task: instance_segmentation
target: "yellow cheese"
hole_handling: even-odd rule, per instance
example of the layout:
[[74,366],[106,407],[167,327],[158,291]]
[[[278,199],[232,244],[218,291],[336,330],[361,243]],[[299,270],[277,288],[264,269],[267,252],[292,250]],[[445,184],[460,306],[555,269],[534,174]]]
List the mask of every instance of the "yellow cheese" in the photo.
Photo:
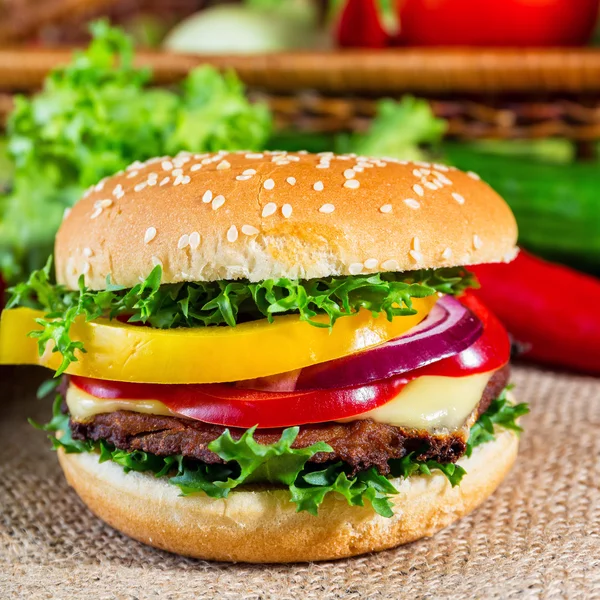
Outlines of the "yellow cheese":
[[[423,376],[409,383],[398,396],[383,406],[341,422],[370,418],[375,421],[392,425],[429,431],[456,430],[463,426],[477,405],[493,372],[461,377]],[[100,400],[73,386],[69,386],[66,399],[71,416],[78,421],[83,421],[97,414],[125,410],[149,414],[171,416],[175,415],[164,404],[156,400]]]
[[493,373],[490,372],[461,377],[423,376],[412,381],[391,401],[377,408],[353,418],[350,420],[371,419],[377,422],[403,427],[426,430],[430,432],[441,430],[455,430],[461,427],[467,420],[477,405]]

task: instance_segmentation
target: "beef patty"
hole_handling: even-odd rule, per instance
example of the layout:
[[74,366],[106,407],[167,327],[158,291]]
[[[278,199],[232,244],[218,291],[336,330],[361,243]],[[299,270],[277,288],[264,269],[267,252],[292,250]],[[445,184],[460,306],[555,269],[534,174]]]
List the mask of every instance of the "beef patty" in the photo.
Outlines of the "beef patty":
[[[332,447],[333,453],[319,453],[310,458],[311,462],[320,463],[340,460],[350,465],[353,473],[373,467],[383,474],[389,474],[388,461],[415,452],[418,460],[435,460],[441,463],[455,462],[465,453],[468,436],[467,427],[454,433],[433,435],[425,431],[412,430],[376,422],[367,419],[344,423],[330,422],[301,426],[293,448],[303,448],[322,440]],[[130,451],[139,450],[160,456],[179,455],[211,464],[224,462],[219,456],[207,448],[208,444],[220,436],[227,428],[184,418],[152,415],[120,410],[112,413],[99,414],[83,422],[69,420],[73,438],[80,440],[104,440],[119,449]],[[510,368],[506,365],[492,376],[475,411],[478,418],[507,385]],[[272,444],[280,438],[282,429],[256,430],[254,438],[259,444]],[[238,439],[244,433],[245,429],[229,428],[233,438]]]

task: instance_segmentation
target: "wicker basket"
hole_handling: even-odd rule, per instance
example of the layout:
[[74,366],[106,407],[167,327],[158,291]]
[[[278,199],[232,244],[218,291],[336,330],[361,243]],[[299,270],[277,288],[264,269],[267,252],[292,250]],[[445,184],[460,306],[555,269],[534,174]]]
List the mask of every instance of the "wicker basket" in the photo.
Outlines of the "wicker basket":
[[[181,79],[195,66],[206,63],[225,69],[234,68],[248,86],[252,97],[267,99],[281,127],[320,132],[363,129],[374,113],[376,100],[384,96],[396,98],[408,93],[429,99],[436,113],[449,121],[449,136],[465,139],[496,138],[537,138],[559,136],[585,143],[600,138],[600,49],[522,50],[500,49],[400,49],[402,50],[286,53],[246,56],[189,56],[164,53],[139,53],[138,64],[153,67],[156,84],[165,85]],[[22,50],[0,50],[0,89],[7,93],[36,90],[50,69],[69,60],[70,50]]]

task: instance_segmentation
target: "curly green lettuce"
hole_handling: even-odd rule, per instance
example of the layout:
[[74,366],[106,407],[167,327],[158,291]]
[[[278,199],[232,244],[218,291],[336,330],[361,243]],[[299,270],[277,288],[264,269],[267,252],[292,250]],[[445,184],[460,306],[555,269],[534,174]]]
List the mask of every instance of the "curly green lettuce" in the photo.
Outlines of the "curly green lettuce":
[[[344,498],[350,506],[364,506],[367,501],[379,515],[390,518],[393,513],[392,497],[399,492],[389,479],[374,468],[351,475],[348,465],[338,462],[324,466],[307,462],[314,454],[332,452],[331,446],[319,441],[308,448],[296,449],[292,447],[299,431],[298,426],[285,429],[277,442],[269,445],[258,444],[253,437],[256,427],[249,429],[236,441],[227,430],[207,447],[226,462],[212,465],[185,458],[181,455],[161,457],[141,451],[122,451],[102,440],[98,442],[74,440],[69,427],[69,416],[61,411],[62,397],[58,392],[54,400],[52,420],[44,426],[29,420],[32,425],[51,433],[50,437],[54,449],[61,448],[68,453],[97,452],[100,462],[111,461],[121,465],[126,473],[132,471],[153,473],[156,477],[169,477],[169,482],[178,487],[183,495],[202,493],[214,498],[225,498],[233,490],[244,484],[266,482],[289,488],[291,502],[295,504],[298,512],[305,511],[315,515],[327,495],[336,494]],[[473,448],[494,439],[496,429],[509,429],[519,433],[521,429],[516,420],[529,411],[526,404],[513,405],[506,399],[506,389],[490,406],[471,430],[467,455],[471,455]],[[458,464],[416,460],[414,452],[402,458],[390,460],[390,476],[405,478],[418,475],[430,475],[436,471],[441,472],[453,486],[459,485],[466,471]],[[53,393],[57,386],[55,379],[40,392],[44,394]]]
[[[222,325],[233,326],[244,321],[267,318],[271,323],[278,314],[298,314],[300,319],[316,327],[332,327],[338,318],[355,315],[359,309],[370,310],[375,316],[383,312],[391,322],[394,317],[417,314],[411,299],[430,296],[436,293],[459,294],[467,288],[477,286],[474,276],[462,267],[412,271],[408,272],[334,277],[306,280],[272,279],[256,283],[244,281],[191,282],[161,285],[162,271],[160,265],[156,266],[146,280],[129,289],[112,285],[108,279],[105,291],[90,291],[81,278],[77,292],[51,282],[51,263],[49,259],[44,269],[32,272],[28,280],[11,288],[12,295],[6,308],[24,306],[44,311],[45,316],[37,320],[42,329],[32,332],[31,337],[37,338],[41,356],[49,342],[53,343],[53,351],[61,354],[63,359],[56,375],[60,376],[77,357],[77,352],[86,352],[82,344],[69,336],[75,318],[82,317],[89,321],[104,316],[112,319],[125,316],[130,323],[146,323],[156,328],[192,327]],[[326,320],[314,319],[318,315],[326,315]]]
[[42,266],[51,249],[55,234],[65,209],[73,205],[87,187],[124,168],[134,161],[183,151],[202,152],[219,150],[262,149],[271,131],[271,116],[265,104],[250,104],[245,95],[244,87],[234,73],[221,74],[210,66],[204,66],[192,71],[179,87],[171,89],[150,88],[151,74],[149,69],[135,67],[133,42],[120,29],[110,27],[104,20],[91,25],[93,40],[85,51],[75,53],[71,62],[52,71],[48,76],[41,92],[31,97],[17,96],[7,126],[8,148],[15,165],[11,192],[0,196],[0,268],[7,279],[14,280],[22,274]]

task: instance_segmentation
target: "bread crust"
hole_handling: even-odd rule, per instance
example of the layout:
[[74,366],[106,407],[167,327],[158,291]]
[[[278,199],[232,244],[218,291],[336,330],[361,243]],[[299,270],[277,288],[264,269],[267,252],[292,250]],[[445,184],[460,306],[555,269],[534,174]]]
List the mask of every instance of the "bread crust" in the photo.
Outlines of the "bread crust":
[[508,261],[515,257],[517,232],[515,219],[503,199],[475,176],[445,166],[346,155],[252,152],[197,155],[183,153],[174,158],[163,157],[135,164],[91,188],[66,217],[57,235],[55,253],[57,280],[75,290],[81,274],[92,289],[105,289],[107,275],[114,284],[133,287],[159,263],[163,268],[163,283],[241,279],[256,281],[279,277],[308,278]]
[[201,494],[181,497],[177,488],[166,481],[147,474],[131,472],[126,475],[120,466],[110,462],[100,464],[96,454],[66,454],[59,449],[59,460],[69,483],[93,512],[110,525],[137,540],[161,549],[202,559],[259,563],[329,560],[382,550],[432,535],[472,511],[494,492],[515,462],[519,440],[512,431],[498,431],[496,440],[477,447],[470,458],[463,458],[459,462],[467,471],[459,487],[452,488],[444,476],[438,472],[431,475],[392,480],[400,493],[393,497],[395,515],[389,519],[377,515],[370,506],[349,508],[343,498],[329,493],[319,510],[318,516],[296,512],[287,490],[256,486],[234,491],[225,499],[213,499]]

